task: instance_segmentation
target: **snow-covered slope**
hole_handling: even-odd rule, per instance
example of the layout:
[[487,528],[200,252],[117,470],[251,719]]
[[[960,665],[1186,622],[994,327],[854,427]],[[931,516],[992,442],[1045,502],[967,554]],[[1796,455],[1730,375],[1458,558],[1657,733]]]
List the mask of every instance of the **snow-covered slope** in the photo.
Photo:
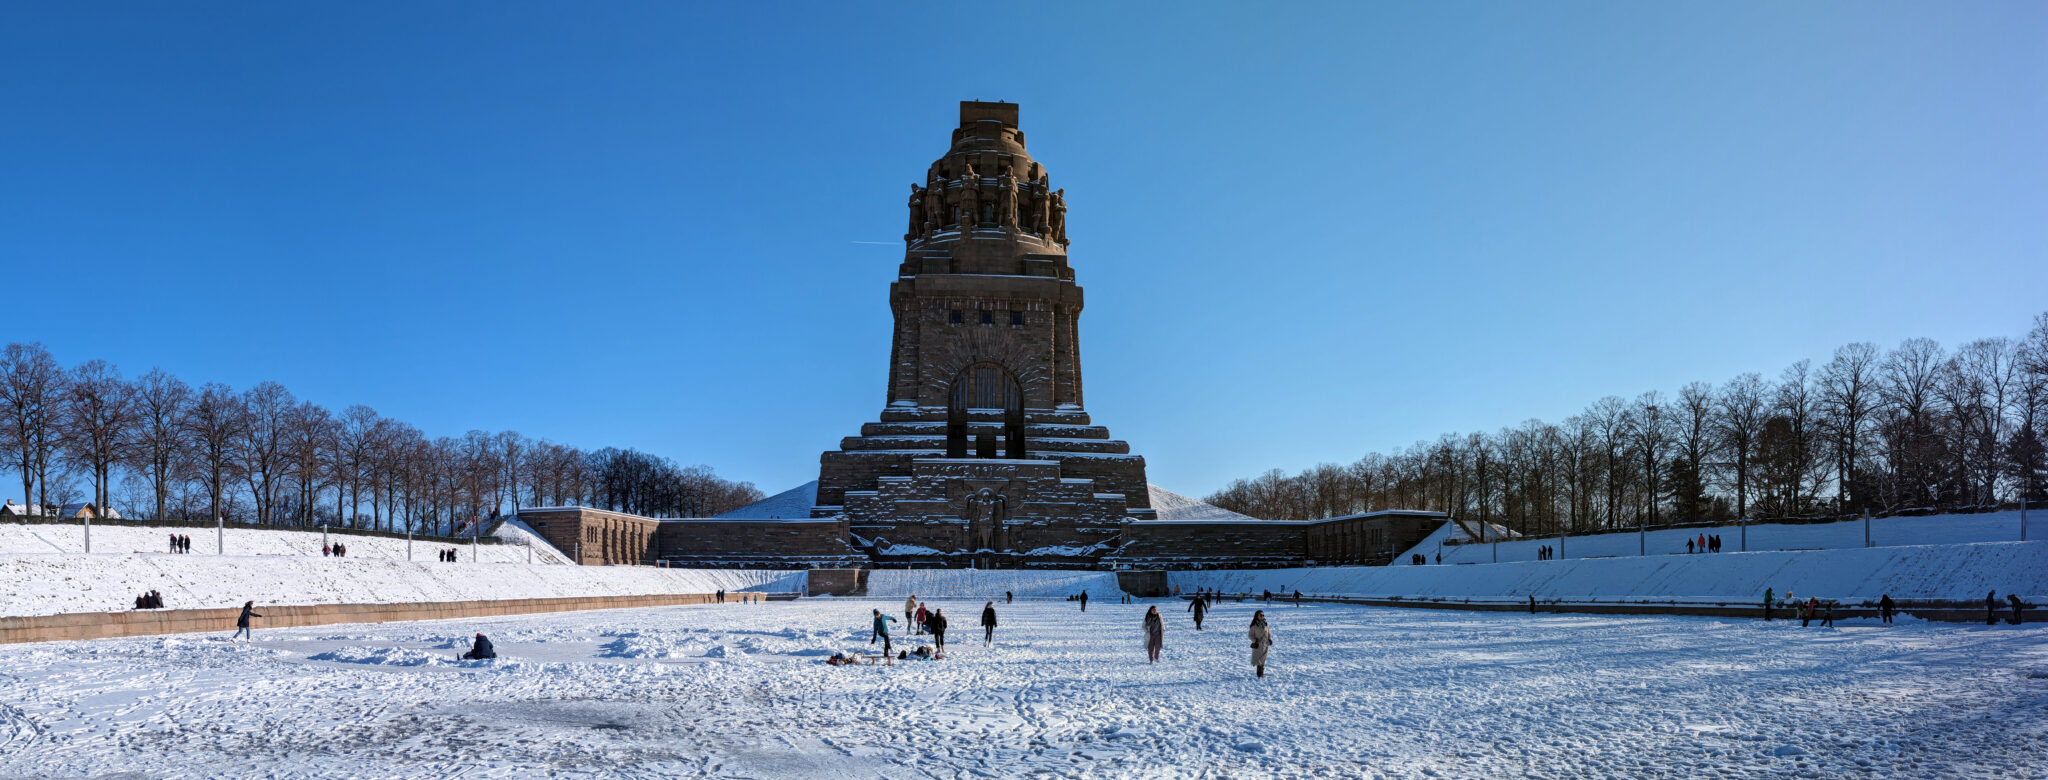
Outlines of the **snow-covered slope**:
[[[188,557],[216,554],[216,532],[210,528],[94,525],[91,530],[92,553],[158,553],[167,551],[169,534],[176,533],[191,536],[194,550]],[[322,534],[318,531],[266,530],[228,526],[225,531],[226,552],[231,555],[322,557]],[[0,523],[0,554],[84,553],[84,528],[78,524],[38,524]],[[407,540],[400,538],[328,534],[327,541],[347,545],[350,560],[407,560]],[[529,560],[525,544],[482,544],[474,546],[480,563],[524,563]],[[459,542],[414,540],[411,544],[411,560],[434,561],[438,551],[456,549],[466,563],[473,552],[466,540]],[[566,564],[568,560],[557,552],[551,559],[544,554],[545,542],[535,545],[532,562]],[[517,535],[517,529],[500,535]]]
[[1155,485],[1147,484],[1152,509],[1156,511],[1158,520],[1179,522],[1200,521],[1233,522],[1255,521],[1255,518],[1218,507]]
[[2048,596],[2048,541],[1796,551],[1604,558],[1474,565],[1443,565],[1178,572],[1169,573],[1169,582],[1183,590],[1214,587],[1228,592],[1276,591],[1385,597],[1517,600],[1533,595],[1540,599],[1593,600],[1759,601],[1765,589],[1844,600],[1874,599],[1888,593],[1896,598],[1981,599],[1987,591],[2016,592],[2033,602]]
[[564,564],[570,563],[570,559],[535,530],[515,517],[504,519],[492,535],[504,540],[508,543],[523,546],[531,546],[533,563]]
[[1093,571],[988,570],[945,569],[882,569],[869,572],[867,593],[871,597],[903,599],[914,594],[921,599],[939,598],[958,599],[1001,600],[1006,590],[1021,598],[1061,598],[1087,591],[1092,599],[1113,597],[1121,593],[1114,573]]
[[743,507],[713,516],[720,519],[794,519],[810,517],[812,508],[816,501],[818,482],[814,480]]
[[[1569,537],[1561,541],[1554,537],[1536,537],[1498,544],[1499,562],[1535,561],[1537,548],[1546,545],[1560,548],[1562,558],[1605,556],[1636,556],[1644,546],[1651,555],[1686,553],[1685,541],[1705,533],[1722,535],[1724,554],[1741,551],[1742,530],[1736,526],[1704,529],[1670,529],[1647,532],[1644,545],[1633,531]],[[1872,546],[1892,546],[2017,541],[2020,533],[2020,513],[2015,510],[1995,513],[1877,518],[1869,521]],[[1759,524],[1747,528],[1747,548],[1752,551],[1864,548],[1864,524],[1861,519],[1821,524]],[[1494,544],[1443,546],[1443,563],[1493,563]],[[2030,511],[2030,539],[2048,539],[2048,512]],[[1433,557],[1437,540],[1434,536],[1412,550]],[[1404,552],[1399,559],[1405,561],[1409,553]]]
[[143,554],[0,554],[0,617],[129,609],[136,594],[149,590],[160,591],[171,608],[230,607],[251,599],[264,604],[387,603],[713,592],[717,590],[786,592],[804,590],[805,572],[742,570],[696,570],[631,567],[413,562],[360,558]]

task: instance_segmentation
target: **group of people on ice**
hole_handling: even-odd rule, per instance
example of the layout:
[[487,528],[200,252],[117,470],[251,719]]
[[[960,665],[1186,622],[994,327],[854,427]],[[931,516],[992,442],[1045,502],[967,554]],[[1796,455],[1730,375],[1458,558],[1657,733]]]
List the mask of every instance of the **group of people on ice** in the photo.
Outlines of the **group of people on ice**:
[[324,543],[322,549],[323,557],[346,557],[347,551],[346,545],[338,542],[328,545]]
[[1686,541],[1687,554],[1700,553],[1717,553],[1722,551],[1722,542],[1718,534],[1710,535],[1702,533],[1695,539],[1690,537]]
[[169,534],[169,552],[175,554],[189,554],[191,551],[191,539],[188,535],[174,534]]

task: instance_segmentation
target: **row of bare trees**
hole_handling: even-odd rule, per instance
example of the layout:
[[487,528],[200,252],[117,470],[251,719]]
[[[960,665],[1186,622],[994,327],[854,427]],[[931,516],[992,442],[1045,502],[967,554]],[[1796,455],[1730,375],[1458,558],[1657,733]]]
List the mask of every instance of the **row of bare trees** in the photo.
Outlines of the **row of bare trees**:
[[158,368],[130,381],[108,362],[94,359],[65,370],[41,344],[12,343],[0,355],[0,467],[19,473],[24,504],[41,506],[46,514],[81,497],[144,519],[202,520],[217,517],[269,526],[333,524],[346,527],[443,533],[473,518],[494,518],[523,506],[576,504],[660,516],[705,516],[761,499],[753,485],[721,479],[707,466],[680,467],[665,458],[612,447],[590,452],[513,432],[470,431],[460,437],[430,437],[411,424],[381,416],[368,406],[352,405],[338,414],[297,397],[273,381],[239,391],[216,382],[195,388]]
[[1843,346],[1821,367],[1800,360],[1772,380],[1750,372],[1718,385],[1695,381],[1671,396],[1652,391],[1630,400],[1609,396],[1557,424],[1534,420],[1490,434],[1451,434],[1389,454],[1370,454],[1350,465],[1323,464],[1291,476],[1278,471],[1235,481],[1206,500],[1235,511],[1266,519],[1310,519],[1391,508],[1426,509],[1499,523],[1524,533],[1575,532],[1650,524],[1984,507],[2015,500],[2048,501],[2048,314],[2042,313],[2025,339],[1983,338],[1949,353],[1931,339],[1911,339],[1886,352],[1866,342]]

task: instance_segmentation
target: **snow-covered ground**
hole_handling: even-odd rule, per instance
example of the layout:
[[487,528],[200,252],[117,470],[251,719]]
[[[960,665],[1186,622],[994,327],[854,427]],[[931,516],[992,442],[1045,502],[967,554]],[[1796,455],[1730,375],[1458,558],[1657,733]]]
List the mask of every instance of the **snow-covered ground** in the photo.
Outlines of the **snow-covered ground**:
[[1768,587],[1781,598],[1790,593],[1847,601],[1874,600],[1887,593],[1896,598],[1979,600],[1989,591],[2018,593],[2031,602],[2048,601],[2048,542],[2006,542],[1775,552],[1661,555],[1468,565],[1445,565],[1169,572],[1169,583],[1186,591],[1203,588],[1256,593],[1264,590],[1380,597],[1519,600],[1531,595],[1548,600],[1634,600],[1759,602]]
[[[1568,538],[1540,537],[1495,543],[1438,546],[1447,536],[1434,534],[1410,550],[1402,552],[1397,560],[1405,562],[1411,553],[1419,553],[1432,560],[1440,548],[1444,564],[1493,562],[1497,553],[1499,562],[1536,561],[1538,548],[1547,545],[1558,548],[1562,558],[1588,557],[1686,554],[1686,541],[1702,534],[1721,534],[1725,553],[1742,551],[1743,532],[1738,525],[1713,528],[1671,529],[1645,532],[1641,541],[1633,530]],[[1869,523],[1872,546],[1890,546],[2019,541],[2021,512],[2013,511],[1916,517],[1874,518]],[[1859,548],[1866,546],[1862,519],[1820,524],[1764,524],[1747,526],[1747,550],[1763,551]],[[2037,510],[2028,512],[2029,540],[2048,540],[2048,512]],[[1467,534],[1450,532],[1452,537],[1468,538]]]
[[261,604],[385,603],[688,593],[708,593],[716,590],[803,591],[805,572],[749,570],[685,570],[636,566],[594,567],[513,563],[412,562],[357,556],[353,545],[349,558],[250,555],[90,554],[0,554],[0,617],[116,611],[130,608],[136,593],[159,590],[170,608],[233,607],[252,599]]
[[[411,543],[411,560],[433,561],[439,551],[456,550],[464,561],[475,560],[486,563],[528,563],[530,542],[531,563],[568,565],[568,559],[517,522],[506,522],[496,534],[510,543],[500,544],[472,544],[417,540]],[[168,550],[168,536],[173,533],[191,536],[194,556],[218,553],[216,530],[211,528],[93,525],[91,529],[92,553],[162,553]],[[228,526],[223,534],[226,554],[241,556],[289,556],[322,558],[322,534],[318,531],[264,530]],[[0,554],[79,553],[85,552],[85,529],[78,523],[56,524],[0,523]],[[401,538],[328,534],[327,542],[346,544],[350,560],[374,559],[407,561],[408,542]]]
[[[1268,610],[1276,640],[1267,680],[1252,679],[1244,631],[1251,606],[1224,603],[1197,634],[1176,602],[1160,602],[1169,626],[1163,663],[1148,666],[1140,649],[1141,604],[1033,602],[1002,606],[996,647],[984,650],[972,624],[979,602],[940,602],[956,623],[949,660],[841,668],[820,662],[833,649],[866,649],[868,611],[886,601],[828,599],[782,603],[607,611],[457,621],[263,630],[248,645],[202,635],[0,646],[0,775],[527,777],[531,776],[902,777],[2042,777],[2048,752],[2048,628],[1847,622],[1835,629],[1799,629],[1796,623],[1666,617],[1535,616],[1315,605]],[[452,661],[473,631],[490,634],[503,656],[494,662]]]

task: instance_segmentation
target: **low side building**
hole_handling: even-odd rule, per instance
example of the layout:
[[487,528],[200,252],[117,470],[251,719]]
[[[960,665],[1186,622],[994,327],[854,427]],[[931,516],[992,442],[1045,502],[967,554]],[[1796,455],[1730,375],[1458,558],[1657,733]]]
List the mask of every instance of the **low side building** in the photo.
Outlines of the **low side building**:
[[1309,521],[1265,521],[1239,516],[1235,518],[1130,521],[1123,525],[1123,545],[1105,561],[1121,566],[1166,569],[1289,567],[1321,565],[1387,565],[1398,552],[1418,543],[1448,519],[1443,513],[1402,510],[1390,510]]
[[518,517],[574,561],[583,565],[671,565],[701,568],[794,568],[845,567],[864,564],[868,558],[848,546],[849,531],[845,518],[741,519],[712,518],[660,519],[585,507],[522,508]]

